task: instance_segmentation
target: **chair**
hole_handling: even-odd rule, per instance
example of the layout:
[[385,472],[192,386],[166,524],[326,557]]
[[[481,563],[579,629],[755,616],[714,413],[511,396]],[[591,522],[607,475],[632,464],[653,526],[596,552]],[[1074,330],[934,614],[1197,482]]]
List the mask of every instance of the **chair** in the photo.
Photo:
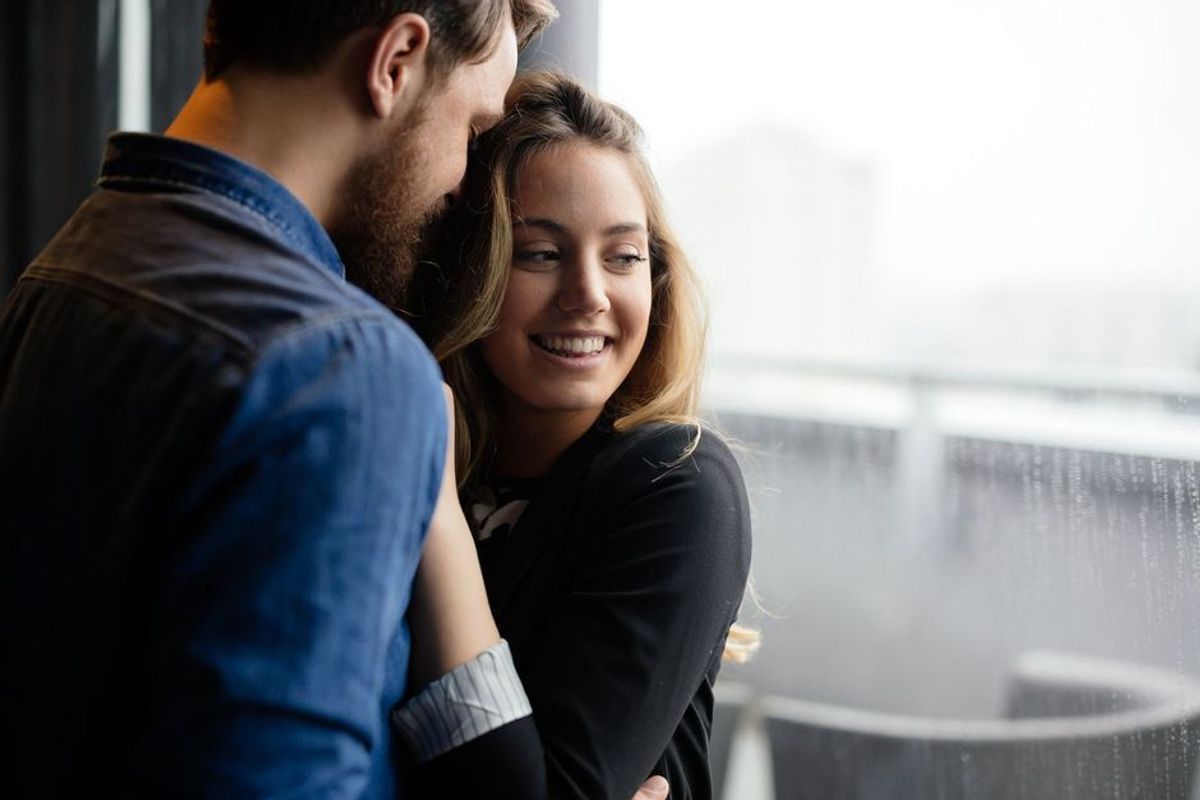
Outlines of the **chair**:
[[1191,679],[1156,668],[1052,651],[1030,651],[1020,656],[1010,669],[1006,717],[1013,719],[1068,717],[1093,717],[1119,713],[1172,707],[1183,702],[1189,688],[1195,688]]
[[781,800],[1127,800],[1189,800],[1200,737],[1200,684],[1174,672],[1062,654],[1034,653],[1019,658],[1012,672],[1008,708],[1015,718],[988,720],[935,719],[874,712],[786,698],[764,698],[761,705],[770,742],[776,796]]

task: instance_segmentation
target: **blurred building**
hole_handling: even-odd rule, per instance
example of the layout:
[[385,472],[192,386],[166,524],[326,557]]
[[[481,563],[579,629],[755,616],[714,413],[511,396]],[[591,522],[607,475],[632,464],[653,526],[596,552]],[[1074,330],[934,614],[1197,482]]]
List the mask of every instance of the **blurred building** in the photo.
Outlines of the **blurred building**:
[[879,329],[873,301],[870,258],[873,178],[869,165],[844,159],[797,131],[761,126],[666,165],[660,177],[674,224],[704,279],[712,301],[712,349],[717,352],[777,356],[817,355],[864,356],[879,352]]

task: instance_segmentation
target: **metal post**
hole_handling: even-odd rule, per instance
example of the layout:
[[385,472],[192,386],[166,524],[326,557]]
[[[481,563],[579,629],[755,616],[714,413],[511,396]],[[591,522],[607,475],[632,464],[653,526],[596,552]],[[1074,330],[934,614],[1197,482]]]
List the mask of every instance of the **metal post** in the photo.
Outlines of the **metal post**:
[[909,382],[912,410],[907,426],[900,431],[899,448],[897,455],[897,501],[901,533],[912,550],[930,552],[932,548],[943,548],[945,544],[944,488],[946,479],[945,442],[938,425],[936,403],[937,386],[927,377],[915,374]]
[[120,130],[145,132],[150,130],[151,97],[150,85],[151,25],[150,0],[120,0],[119,68],[118,111],[118,126]]

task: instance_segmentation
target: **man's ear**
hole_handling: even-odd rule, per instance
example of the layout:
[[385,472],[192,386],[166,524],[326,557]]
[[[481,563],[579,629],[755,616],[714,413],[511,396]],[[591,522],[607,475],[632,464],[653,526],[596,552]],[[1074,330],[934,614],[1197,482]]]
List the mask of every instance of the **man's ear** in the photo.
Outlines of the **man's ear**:
[[412,106],[428,77],[428,57],[431,34],[428,22],[421,15],[406,13],[394,17],[375,39],[368,64],[367,87],[373,110],[379,118],[389,118],[398,112],[402,113]]

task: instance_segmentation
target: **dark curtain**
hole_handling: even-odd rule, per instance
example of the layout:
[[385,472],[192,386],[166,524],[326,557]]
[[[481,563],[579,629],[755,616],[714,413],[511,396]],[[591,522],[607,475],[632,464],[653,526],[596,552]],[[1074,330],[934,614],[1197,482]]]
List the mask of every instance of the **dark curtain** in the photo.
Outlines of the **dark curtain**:
[[151,124],[154,132],[162,132],[178,112],[201,77],[203,57],[202,41],[208,0],[151,0],[152,25],[151,84],[152,95]]
[[119,0],[4,0],[4,51],[0,84],[3,95],[3,201],[4,223],[0,230],[0,251],[4,252],[3,287],[6,292],[22,269],[90,192],[102,154],[105,135],[116,126],[117,111]]
[[[107,135],[117,127],[118,116],[120,0],[1,0],[0,5],[0,275],[0,296],[6,293],[18,275],[93,188]],[[208,0],[151,0],[151,129],[161,132],[185,101],[201,74],[203,25]]]
[[15,169],[15,154],[24,150],[23,139],[11,124],[16,98],[13,78],[19,64],[24,61],[23,38],[16,34],[26,26],[24,5],[17,2],[0,3],[0,297],[7,293],[11,279],[11,265],[26,248],[17,236],[16,213],[12,198],[23,191],[19,174]]

